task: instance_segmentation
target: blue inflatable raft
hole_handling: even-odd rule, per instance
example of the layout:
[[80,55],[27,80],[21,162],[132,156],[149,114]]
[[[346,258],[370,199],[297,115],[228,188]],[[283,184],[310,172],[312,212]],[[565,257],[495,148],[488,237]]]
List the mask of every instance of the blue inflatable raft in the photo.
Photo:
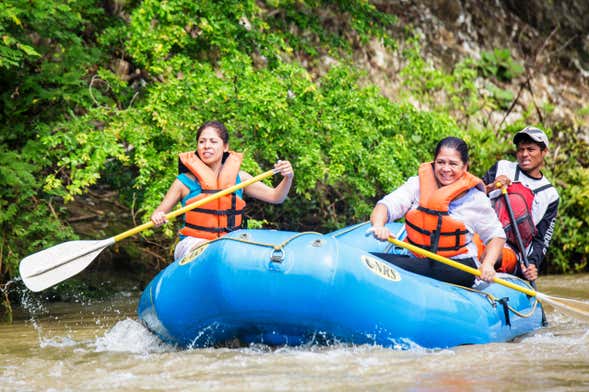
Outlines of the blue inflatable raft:
[[[408,272],[374,256],[370,252],[402,253],[406,251],[364,235],[368,225],[361,224],[328,234],[259,230],[240,230],[205,244],[194,250],[182,260],[178,260],[159,273],[144,290],[138,308],[139,319],[152,331],[168,342],[184,347],[218,346],[238,341],[242,344],[297,345],[308,343],[333,343],[376,344],[388,347],[405,348],[415,345],[430,348],[443,348],[459,345],[509,341],[542,326],[542,308],[535,298],[497,284],[489,284],[478,290],[459,287]],[[528,288],[527,282],[505,274],[502,278]],[[389,226],[401,239],[403,226],[397,222]]]

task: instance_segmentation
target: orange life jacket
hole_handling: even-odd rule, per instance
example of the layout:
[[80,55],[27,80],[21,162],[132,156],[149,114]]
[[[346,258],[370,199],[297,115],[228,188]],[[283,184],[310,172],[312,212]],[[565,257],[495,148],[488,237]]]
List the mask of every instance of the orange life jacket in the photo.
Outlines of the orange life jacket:
[[[234,193],[213,200],[185,213],[185,226],[179,231],[182,235],[208,239],[214,239],[222,236],[231,231],[238,229],[242,224],[245,201]],[[231,152],[225,160],[218,176],[193,152],[186,152],[179,155],[180,161],[196,178],[203,191],[185,202],[189,204],[234,185],[239,172],[242,160],[242,153]]]
[[[505,245],[502,249],[501,259],[497,261],[494,266],[497,272],[501,272],[513,274],[515,270],[517,262],[517,256],[515,252],[509,246]],[[482,241],[478,234],[474,234],[472,240],[476,246],[479,260],[481,260],[485,249],[485,246]]]
[[468,252],[466,246],[468,244],[466,235],[468,232],[463,222],[450,217],[448,211],[450,202],[465,192],[475,187],[483,188],[482,180],[465,171],[463,176],[453,183],[439,188],[434,175],[433,163],[423,163],[419,169],[420,199],[417,209],[410,210],[405,216],[407,235],[407,241],[415,245],[445,257],[451,257]]

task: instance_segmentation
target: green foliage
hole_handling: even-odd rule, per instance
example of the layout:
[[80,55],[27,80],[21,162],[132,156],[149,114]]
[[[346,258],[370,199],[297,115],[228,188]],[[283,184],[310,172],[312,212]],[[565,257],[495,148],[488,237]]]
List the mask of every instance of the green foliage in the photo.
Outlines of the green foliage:
[[66,201],[71,201],[75,195],[79,195],[90,186],[95,184],[109,159],[115,158],[123,162],[127,162],[127,156],[113,131],[96,129],[94,124],[99,120],[106,121],[104,114],[99,111],[95,114],[93,110],[88,116],[74,118],[66,123],[57,123],[57,129],[67,129],[67,132],[56,132],[41,138],[40,142],[46,150],[45,157],[59,167],[59,171],[48,175],[45,179],[44,192],[61,197]]
[[0,190],[2,197],[0,200],[0,223],[3,224],[13,220],[18,212],[18,205],[11,202],[14,197],[26,199],[33,196],[36,181],[31,171],[35,168],[31,164],[20,160],[19,155],[12,151],[7,151],[4,146],[0,146]]
[[95,1],[81,0],[75,2],[7,0],[0,4],[0,122],[0,228],[2,235],[0,246],[0,282],[3,277],[16,275],[18,262],[24,256],[63,239],[76,237],[72,231],[61,223],[60,213],[63,205],[60,200],[49,197],[42,190],[44,175],[55,169],[47,152],[39,142],[39,135],[50,135],[53,131],[51,121],[80,115],[97,101],[90,96],[87,86],[88,71],[97,63],[103,54],[92,43],[93,30],[108,22],[101,8],[95,7]]
[[502,109],[507,110],[513,101],[515,95],[509,90],[501,88],[492,83],[487,83],[486,88],[498,108]]
[[26,58],[31,58],[40,57],[40,54],[36,51],[34,47],[28,44],[20,33],[24,31],[22,18],[27,9],[20,6],[22,2],[11,2],[7,1],[2,3],[0,10],[0,70],[7,70],[18,66]]
[[12,323],[13,319],[13,314],[12,307],[10,301],[8,297],[8,284],[3,284],[5,285],[0,285],[0,322]]
[[96,7],[93,0],[82,0],[67,2],[56,0],[39,1],[5,0],[0,7],[0,34],[3,38],[0,42],[0,51],[3,55],[0,77],[0,108],[0,141],[5,141],[16,147],[22,147],[21,141],[33,138],[35,134],[34,127],[37,122],[48,122],[83,111],[94,103],[87,87],[88,74],[90,70],[100,59],[102,54],[92,43],[93,29],[101,28],[108,21],[102,9]]
[[[164,3],[156,0],[150,0],[142,3],[134,12],[128,30],[128,39],[125,49],[138,65],[156,74],[166,73],[166,62],[175,55],[181,53],[196,61],[202,60],[217,61],[223,56],[238,52],[252,53],[256,48],[257,40],[266,26],[254,13],[257,9],[254,0],[241,1],[243,0],[209,1],[198,2],[187,0],[168,1]],[[267,49],[260,47],[262,54],[267,54]]]
[[39,183],[36,177],[37,166],[21,158],[16,152],[6,150],[4,146],[0,145],[0,231],[2,235],[0,242],[0,279],[4,276],[16,276],[19,259],[66,238],[74,237],[73,233],[60,223],[55,212],[59,207],[53,204],[51,199],[43,200],[39,199]]
[[[587,228],[589,224],[589,219],[585,213],[589,208],[589,191],[587,185],[589,178],[589,169],[585,168],[576,168],[567,174],[568,185],[561,192],[562,201],[559,207],[559,213],[560,217],[555,232],[555,238],[551,249],[551,253],[554,257],[552,261],[557,271],[568,272],[576,272],[586,270],[588,261],[587,256],[589,253],[589,244],[587,241]],[[579,211],[583,211],[580,215]]]
[[368,2],[351,0],[337,1],[307,0],[301,1],[285,0],[265,1],[270,10],[265,20],[270,27],[281,31],[281,35],[288,44],[286,48],[287,53],[295,52],[304,57],[309,57],[312,61],[318,54],[325,53],[336,56],[344,53],[351,54],[355,42],[349,38],[355,33],[361,45],[367,44],[371,39],[381,40],[385,46],[394,47],[396,43],[388,33],[388,29],[397,23],[396,16],[379,12],[374,5]]
[[425,59],[421,52],[421,45],[419,36],[410,34],[402,50],[402,57],[407,61],[400,74],[405,88],[402,92],[402,98],[406,100],[418,101],[421,105],[434,112],[450,113],[456,118],[466,120],[481,109],[484,103],[480,98],[476,81],[477,74],[473,67],[473,60],[467,59],[457,64],[449,72],[434,66]]
[[480,61],[478,63],[479,70],[484,77],[494,77],[501,81],[508,82],[524,73],[524,67],[519,63],[513,60],[509,49],[501,49],[495,48],[492,52],[486,51],[482,52]]
[[[396,17],[378,12],[374,6],[365,1],[349,0],[336,2],[326,0],[286,1],[267,1],[264,5],[268,10],[260,9],[254,0],[243,1],[237,0],[195,2],[188,0],[178,0],[162,5],[160,1],[145,1],[134,13],[129,28],[124,30],[127,38],[126,50],[138,65],[156,74],[164,74],[169,71],[168,59],[180,54],[198,62],[216,63],[224,57],[244,54],[256,57],[261,64],[273,68],[294,52],[315,56],[322,52],[337,56],[339,50],[345,53],[351,53],[349,34],[355,33],[364,44],[373,36],[392,47],[394,43],[386,33],[386,29],[396,23]],[[332,31],[325,27],[335,20],[339,24],[343,24],[348,31]],[[111,41],[121,34],[121,29],[108,33]]]
[[553,269],[558,272],[583,271],[587,269],[589,250],[589,242],[587,234],[589,225],[589,145],[578,131],[571,129],[565,129],[552,140],[569,147],[565,150],[555,150],[551,156],[550,166],[552,170],[551,175],[555,182],[561,198],[559,209],[559,217],[550,249],[550,253]]
[[[201,123],[209,119],[223,120],[233,132],[230,148],[247,153],[243,168],[253,174],[266,170],[278,159],[290,159],[296,168],[296,186],[293,191],[301,198],[292,197],[283,209],[270,209],[256,218],[265,220],[274,226],[279,214],[300,215],[300,210],[313,213],[312,222],[295,223],[291,228],[332,228],[367,217],[375,199],[413,173],[421,159],[430,159],[434,144],[440,133],[458,130],[448,117],[420,112],[409,106],[398,106],[385,99],[375,88],[359,88],[358,83],[360,75],[348,67],[335,67],[327,74],[318,88],[306,71],[298,65],[284,63],[271,70],[256,70],[248,57],[242,56],[222,61],[216,70],[205,64],[181,76],[149,87],[142,109],[132,108],[111,117],[103,131],[82,132],[77,123],[69,124],[70,132],[43,139],[62,169],[61,179],[50,175],[46,181],[46,189],[67,199],[96,180],[91,174],[101,172],[99,162],[114,158],[119,163],[110,166],[120,168],[131,165],[136,174],[131,184],[135,192],[141,195],[141,211],[148,215],[157,205],[175,176],[177,153],[194,149],[195,130]],[[169,65],[171,69],[182,68],[184,59],[179,55]],[[88,135],[100,136],[100,144],[87,142]],[[127,155],[120,155],[118,144],[127,146]],[[101,159],[92,158],[98,144]],[[167,227],[167,235],[174,235],[174,231]],[[419,144],[419,148],[411,147],[413,143]]]

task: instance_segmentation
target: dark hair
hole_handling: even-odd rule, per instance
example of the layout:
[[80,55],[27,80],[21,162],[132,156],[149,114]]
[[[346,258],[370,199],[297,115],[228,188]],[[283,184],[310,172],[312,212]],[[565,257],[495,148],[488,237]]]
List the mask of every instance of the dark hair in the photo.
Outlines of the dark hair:
[[453,149],[459,152],[461,160],[464,164],[468,164],[469,158],[468,146],[465,141],[459,138],[455,137],[447,137],[439,141],[435,149],[434,160],[439,154],[441,149],[444,148]]
[[527,134],[518,134],[514,139],[514,143],[518,148],[520,144],[521,143],[528,144],[532,143],[537,145],[542,151],[546,149],[547,148],[546,143],[535,140],[530,136]]
[[224,144],[227,144],[229,140],[229,134],[224,124],[218,121],[208,121],[203,124],[198,128],[196,137],[197,143],[200,136],[205,129],[210,127],[215,129],[218,135],[222,140]]

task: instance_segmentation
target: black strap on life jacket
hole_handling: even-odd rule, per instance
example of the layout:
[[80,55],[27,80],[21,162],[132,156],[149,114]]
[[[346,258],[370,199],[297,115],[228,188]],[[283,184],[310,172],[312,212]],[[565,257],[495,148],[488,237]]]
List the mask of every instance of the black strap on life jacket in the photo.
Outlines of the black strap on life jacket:
[[[221,210],[202,208],[195,208],[191,210],[197,212],[206,213],[219,216],[226,215],[228,216],[228,226],[235,226],[235,216],[238,215],[243,214],[244,209],[236,209],[236,203],[237,197],[235,193],[231,193],[231,209]],[[205,190],[201,190],[201,193],[208,194],[214,194],[223,190],[210,189]]]
[[406,239],[412,244],[419,247],[420,248],[427,250],[433,253],[435,253],[438,251],[451,251],[460,249],[462,247],[457,246],[449,247],[443,247],[437,246],[439,247],[426,246],[422,244],[418,244],[412,241],[408,238]]
[[[220,216],[227,216],[227,227],[223,228],[213,228],[191,224],[185,221],[185,226],[193,229],[216,233],[229,232],[240,229],[243,225],[236,225],[236,215],[242,215],[242,222],[243,224],[244,209],[237,209],[236,206],[237,197],[235,193],[231,193],[231,209],[221,210],[202,208],[195,208],[190,211],[205,213]],[[214,194],[223,190],[208,189],[206,190],[201,190],[201,193],[208,194]]]
[[196,225],[185,223],[186,227],[193,229],[207,232],[218,233],[226,233],[237,230],[241,228],[240,226],[226,227],[218,228],[214,228]]
[[[468,230],[457,230],[450,232],[441,232],[442,218],[444,216],[448,216],[450,212],[444,211],[438,211],[419,206],[416,209],[431,215],[437,216],[437,228],[433,231],[429,231],[417,226],[406,220],[406,224],[414,230],[422,234],[430,237],[430,246],[425,246],[421,244],[417,244],[408,238],[409,242],[424,249],[428,250],[434,253],[438,251],[452,251],[461,249],[460,242],[460,236],[468,233]],[[439,241],[441,236],[448,237],[455,237],[454,246],[446,247],[439,247]]]
[[[235,225],[235,220],[236,214],[230,214],[229,216],[228,214],[227,223],[228,227],[234,227]],[[231,194],[231,209],[228,211],[236,211],[236,196],[233,192],[233,194]]]
[[514,181],[519,181],[519,175],[521,171],[520,170],[519,166],[517,164],[516,167],[514,178]]
[[533,193],[536,194],[546,189],[553,187],[551,184],[547,184],[533,190]]
[[195,208],[190,211],[212,214],[210,215],[224,216],[228,216],[228,224],[230,224],[229,219],[233,218],[233,223],[234,225],[235,216],[243,213],[244,209],[236,209],[234,206],[233,208],[225,210],[206,209],[204,208]]

